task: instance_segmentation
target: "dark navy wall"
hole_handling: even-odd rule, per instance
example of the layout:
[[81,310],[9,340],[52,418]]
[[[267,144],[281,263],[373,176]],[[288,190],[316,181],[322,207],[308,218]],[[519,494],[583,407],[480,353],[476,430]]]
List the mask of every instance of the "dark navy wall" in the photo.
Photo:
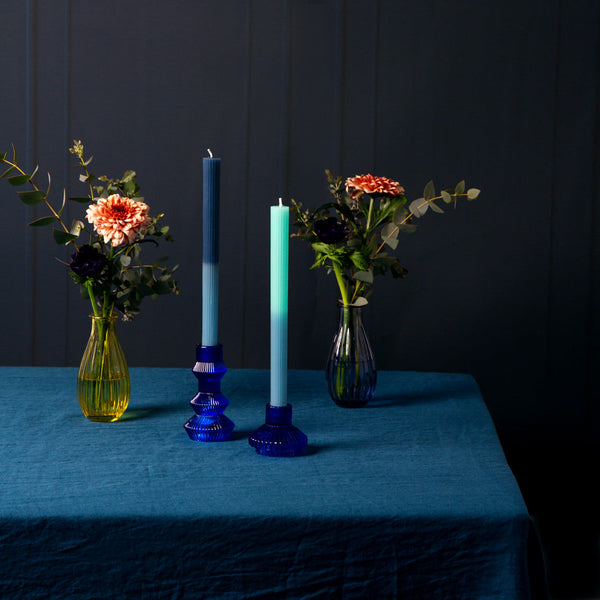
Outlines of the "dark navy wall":
[[[599,364],[598,148],[599,132],[599,3],[593,0],[505,2],[375,0],[367,2],[344,0],[103,0],[98,2],[3,0],[0,6],[0,151],[15,143],[25,164],[51,172],[54,195],[84,193],[66,148],[77,137],[95,157],[94,172],[118,174],[133,167],[153,213],[164,212],[176,241],[166,250],[180,266],[181,295],[147,303],[136,322],[120,326],[120,335],[130,366],[191,367],[201,332],[201,160],[208,148],[222,158],[221,303],[220,336],[229,368],[268,368],[268,207],[280,196],[314,206],[328,199],[323,169],[349,176],[367,171],[399,180],[413,200],[431,177],[440,186],[452,186],[461,178],[484,191],[479,199],[444,215],[426,214],[418,234],[401,239],[400,256],[410,275],[404,281],[378,281],[365,317],[379,368],[470,372],[477,378],[516,472],[531,502],[538,502],[541,490],[570,488],[570,498],[586,495],[586,487],[560,478],[573,470],[595,469],[600,435],[598,368]],[[0,364],[76,366],[88,335],[88,309],[55,256],[65,259],[45,231],[25,227],[40,211],[22,206],[8,185],[1,186],[0,248],[4,267],[0,312],[3,340]],[[335,281],[321,272],[309,271],[312,255],[298,240],[292,240],[290,255],[290,368],[322,369],[337,320]],[[599,583],[584,575],[578,578],[589,586]],[[71,206],[71,216],[80,216],[81,205]]]

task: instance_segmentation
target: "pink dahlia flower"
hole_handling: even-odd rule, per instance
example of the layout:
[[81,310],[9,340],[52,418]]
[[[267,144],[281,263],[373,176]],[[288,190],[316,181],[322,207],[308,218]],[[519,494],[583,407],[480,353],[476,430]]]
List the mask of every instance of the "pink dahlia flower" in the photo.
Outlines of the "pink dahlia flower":
[[114,194],[106,198],[100,198],[94,203],[89,206],[86,212],[86,218],[93,226],[96,232],[103,237],[105,243],[110,243],[114,247],[132,243],[138,235],[144,235],[147,227],[153,222],[148,214],[149,207],[144,202],[123,197],[118,194]]
[[351,198],[356,198],[363,193],[370,194],[395,196],[404,193],[404,188],[397,182],[385,177],[379,177],[368,174],[364,175],[357,175],[346,180],[346,191],[350,194]]

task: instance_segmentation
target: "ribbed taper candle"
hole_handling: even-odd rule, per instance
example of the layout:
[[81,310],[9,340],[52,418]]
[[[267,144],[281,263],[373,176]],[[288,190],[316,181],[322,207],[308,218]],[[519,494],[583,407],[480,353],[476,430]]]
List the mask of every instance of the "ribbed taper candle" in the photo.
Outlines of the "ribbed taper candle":
[[203,206],[202,281],[202,346],[216,346],[218,342],[218,294],[219,272],[219,215],[220,193],[220,158],[214,158],[209,150],[210,158],[203,158]]
[[271,390],[270,397],[270,405],[279,407],[287,405],[287,354],[288,332],[288,264],[289,242],[289,207],[283,205],[280,197],[279,205],[271,206],[270,217],[270,337],[271,343],[270,354],[271,358],[270,371]]

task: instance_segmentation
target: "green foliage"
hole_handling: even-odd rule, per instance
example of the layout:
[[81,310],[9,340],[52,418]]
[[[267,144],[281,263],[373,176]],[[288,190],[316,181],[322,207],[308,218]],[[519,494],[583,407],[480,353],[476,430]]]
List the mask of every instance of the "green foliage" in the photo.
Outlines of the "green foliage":
[[387,188],[385,192],[363,191],[359,194],[347,192],[342,177],[333,175],[331,171],[326,170],[329,190],[335,201],[323,204],[313,211],[303,209],[301,203],[291,200],[291,209],[295,214],[295,224],[297,231],[291,235],[309,242],[315,253],[315,260],[311,268],[322,267],[335,274],[344,304],[363,305],[371,292],[375,276],[390,274],[395,278],[404,278],[407,272],[397,257],[388,255],[383,248],[396,250],[400,244],[399,233],[414,233],[418,227],[413,219],[423,217],[429,208],[436,213],[443,214],[444,210],[435,202],[440,199],[446,204],[456,204],[458,197],[465,197],[470,201],[478,197],[480,189],[472,188],[465,192],[465,182],[461,181],[452,189],[443,190],[437,196],[433,181],[429,181],[425,186],[422,197],[411,202],[408,206],[404,191],[396,182],[387,181],[397,186]]
[[[0,177],[15,187],[28,185],[31,189],[16,192],[19,198],[27,206],[34,206],[44,203],[50,214],[28,223],[33,227],[42,227],[53,225],[52,236],[57,244],[74,246],[73,261],[70,265],[70,273],[75,283],[79,285],[82,297],[91,300],[94,314],[107,316],[114,310],[121,311],[124,320],[131,320],[139,313],[142,300],[147,297],[154,299],[162,295],[179,292],[174,276],[178,266],[170,268],[163,265],[169,258],[162,257],[150,265],[141,262],[141,249],[143,244],[159,245],[159,240],[174,241],[167,226],[162,224],[163,214],[151,218],[151,222],[145,229],[140,231],[132,242],[115,247],[106,242],[94,229],[90,230],[82,220],[74,220],[69,228],[61,218],[66,201],[64,193],[60,208],[54,207],[48,200],[49,188],[45,191],[39,189],[33,180],[38,168],[27,174],[18,163],[16,150],[13,145],[12,159],[8,159],[8,153],[0,153],[0,163],[7,167]],[[110,178],[105,175],[97,177],[88,170],[93,157],[85,158],[83,143],[75,141],[69,152],[75,155],[83,172],[79,175],[79,181],[87,185],[90,193],[86,196],[75,196],[68,199],[89,205],[115,194],[138,201],[144,201],[139,195],[140,187],[137,182],[135,170],[126,170],[121,178]],[[84,248],[97,256],[97,269],[78,268],[76,258]],[[77,244],[85,233],[87,241],[81,247]]]

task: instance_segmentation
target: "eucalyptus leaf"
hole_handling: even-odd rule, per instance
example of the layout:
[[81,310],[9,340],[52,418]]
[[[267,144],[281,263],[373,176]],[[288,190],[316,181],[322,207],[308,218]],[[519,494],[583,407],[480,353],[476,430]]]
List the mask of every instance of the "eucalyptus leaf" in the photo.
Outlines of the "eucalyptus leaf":
[[387,223],[381,230],[381,237],[384,242],[393,249],[396,249],[398,242],[398,226],[393,223]]
[[395,249],[397,248],[399,242],[397,238],[398,237],[392,237],[384,239],[385,244],[387,244],[390,248]]
[[66,245],[73,241],[77,239],[78,236],[68,233],[62,230],[57,229],[53,229],[53,237],[56,243],[62,245]]
[[131,261],[131,257],[125,254],[121,254],[119,258],[120,262],[123,267],[127,267],[130,265]]
[[66,190],[63,190],[63,197],[61,206],[58,212],[58,215],[61,216],[65,206],[66,202]]
[[143,297],[152,295],[154,293],[152,287],[146,284],[147,283],[143,283],[139,285],[138,284],[137,289],[138,293]]
[[139,280],[139,276],[138,272],[134,269],[130,269],[132,270],[124,271],[122,278],[123,279],[125,283],[126,282],[131,285],[135,285],[137,284]]
[[1,176],[0,174],[0,179],[4,178],[5,177],[15,170],[15,168],[14,166],[10,166]]
[[360,281],[362,281],[369,284],[372,284],[374,280],[373,276],[373,272],[369,270],[370,271],[360,271],[355,273],[354,275],[354,279]]
[[17,192],[17,194],[22,201],[27,205],[32,206],[36,205],[43,201],[46,197],[46,192],[39,190],[33,190],[31,191]]
[[155,294],[163,295],[166,294],[170,293],[172,288],[171,287],[166,281],[157,281],[152,287],[153,290]]
[[409,213],[406,208],[402,205],[398,207],[394,213],[392,221],[397,225],[400,225],[406,218]]
[[381,230],[381,237],[385,239],[385,238],[390,237],[397,237],[398,229],[398,227],[393,223],[385,223],[387,224],[383,226]]
[[49,225],[57,221],[58,220],[56,216],[50,215],[52,216],[43,217],[33,221],[29,223],[29,226],[36,227],[40,227]]
[[464,194],[465,188],[465,181],[463,180],[459,182],[455,188],[455,194],[460,195]]
[[162,257],[158,259],[153,263],[153,267],[156,267],[165,262],[168,260],[168,257]]
[[435,197],[435,191],[434,184],[432,180],[430,180],[426,185],[424,189],[424,194],[423,192],[424,199],[428,201]]
[[444,210],[440,207],[436,205],[432,200],[431,202],[430,200],[429,205],[433,211],[439,214],[443,214],[444,212]]
[[420,217],[424,215],[427,209],[428,205],[423,197],[410,203],[409,208],[410,212],[416,217]]
[[132,290],[131,288],[123,290],[119,290],[116,294],[116,298],[120,301],[123,302],[127,300],[131,295],[132,294]]
[[361,297],[356,298],[354,302],[353,301],[352,306],[359,307],[364,306],[368,304],[368,300],[364,297],[360,296]]
[[480,192],[480,190],[476,188],[470,188],[467,192],[467,200],[471,201],[475,199],[479,196]]
[[441,193],[442,198],[445,203],[448,204],[452,203],[452,198],[449,192],[445,190],[444,189]]
[[26,183],[30,181],[31,177],[27,174],[22,174],[24,175],[17,175],[10,177],[7,178],[7,180],[11,185],[16,186],[24,185]]
[[417,231],[418,227],[416,224],[408,223],[404,223],[406,224],[400,224],[398,225],[399,231],[403,232],[404,233],[413,233]]

